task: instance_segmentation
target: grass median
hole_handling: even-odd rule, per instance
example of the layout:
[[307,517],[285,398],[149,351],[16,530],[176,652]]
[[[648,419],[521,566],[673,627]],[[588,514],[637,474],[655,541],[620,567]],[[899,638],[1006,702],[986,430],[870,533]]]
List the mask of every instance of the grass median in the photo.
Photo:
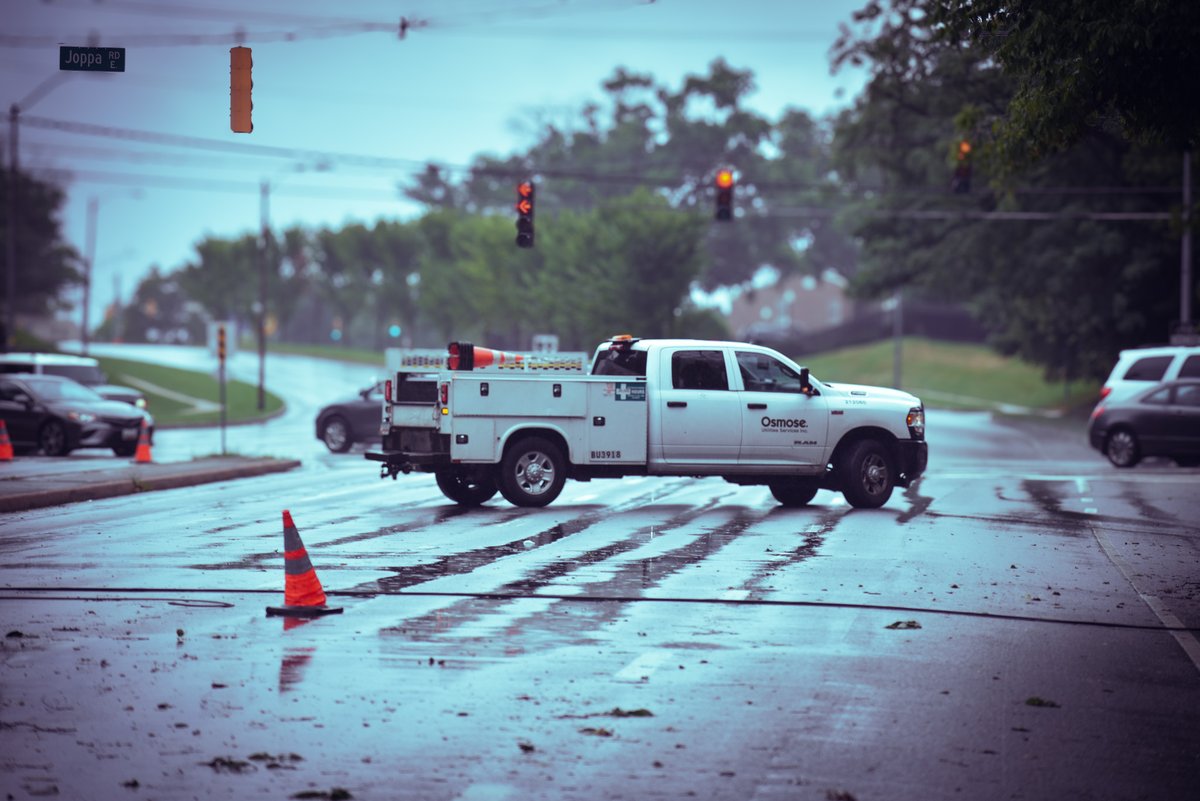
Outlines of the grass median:
[[[112,384],[134,387],[145,394],[150,412],[159,428],[210,425],[220,423],[219,382],[214,375],[166,366],[122,359],[101,357],[99,361]],[[265,392],[265,409],[258,410],[258,386],[239,381],[226,379],[226,421],[231,424],[261,421],[277,415],[284,409],[283,399],[269,392]]]

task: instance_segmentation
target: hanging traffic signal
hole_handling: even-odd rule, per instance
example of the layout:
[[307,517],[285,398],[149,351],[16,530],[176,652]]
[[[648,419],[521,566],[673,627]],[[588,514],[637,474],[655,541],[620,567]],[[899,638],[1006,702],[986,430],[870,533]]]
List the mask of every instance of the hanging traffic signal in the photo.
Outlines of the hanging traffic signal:
[[239,133],[250,133],[253,129],[251,116],[252,108],[252,52],[250,48],[237,46],[230,49],[231,62],[230,93],[230,119],[231,131]]
[[719,221],[730,221],[733,217],[733,199],[735,183],[732,171],[727,169],[722,169],[717,173],[715,181],[716,189],[716,196],[715,219]]
[[534,209],[535,189],[532,181],[524,181],[517,185],[517,200],[515,207],[518,213],[516,224],[517,231],[516,244],[523,248],[532,248],[534,244]]
[[956,164],[951,183],[952,192],[962,194],[969,193],[971,189],[971,174],[972,170],[970,156],[972,148],[971,144],[965,139],[959,142],[956,154]]

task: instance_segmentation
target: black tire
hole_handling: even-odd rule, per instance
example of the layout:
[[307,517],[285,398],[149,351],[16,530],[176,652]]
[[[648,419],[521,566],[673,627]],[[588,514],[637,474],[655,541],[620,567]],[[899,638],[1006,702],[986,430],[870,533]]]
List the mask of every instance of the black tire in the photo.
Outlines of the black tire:
[[540,436],[527,436],[512,442],[508,447],[500,464],[498,478],[499,492],[512,504],[522,507],[540,507],[548,505],[559,495],[565,483],[567,464],[561,449],[553,442]]
[[896,471],[888,450],[883,444],[875,440],[860,440],[846,449],[839,460],[837,470],[843,494],[850,505],[856,508],[879,508],[889,500],[895,485]]
[[1111,463],[1118,468],[1130,468],[1136,465],[1141,459],[1140,446],[1137,436],[1131,429],[1124,427],[1118,427],[1109,432],[1105,442],[1105,454]]
[[65,456],[69,454],[70,450],[68,443],[66,430],[62,423],[56,420],[48,420],[39,431],[38,440],[40,450],[47,456]]
[[324,422],[321,434],[322,440],[330,451],[336,453],[344,453],[350,450],[353,444],[351,429],[345,418],[339,415],[333,415]]
[[804,507],[813,500],[819,488],[816,481],[801,478],[780,482],[770,483],[769,489],[776,500],[784,507],[793,508]]
[[119,457],[131,457],[135,455],[137,447],[137,442],[132,442],[126,443],[125,442],[114,446],[112,448],[114,454]]
[[447,498],[464,507],[476,507],[490,499],[497,493],[497,488],[493,479],[489,477],[475,479],[457,470],[442,470],[435,473],[435,477],[438,487]]

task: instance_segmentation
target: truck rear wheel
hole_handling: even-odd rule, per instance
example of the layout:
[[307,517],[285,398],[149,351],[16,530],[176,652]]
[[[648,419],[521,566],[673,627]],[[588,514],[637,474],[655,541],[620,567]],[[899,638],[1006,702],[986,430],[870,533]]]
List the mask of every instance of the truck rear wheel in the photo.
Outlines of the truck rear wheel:
[[848,502],[855,508],[877,508],[883,506],[889,499],[895,486],[896,472],[886,446],[875,440],[862,440],[850,446],[842,455],[836,467],[842,492]]
[[806,506],[815,496],[818,489],[817,482],[809,479],[792,479],[792,480],[770,483],[769,488],[772,494],[779,503],[785,507],[796,508]]
[[489,477],[472,477],[459,470],[438,470],[435,475],[438,487],[447,498],[464,507],[473,507],[478,506],[490,499],[496,494],[497,488],[494,481]]
[[560,448],[551,440],[538,436],[529,436],[517,440],[509,445],[500,464],[497,482],[501,493],[511,504],[523,507],[541,507],[549,504],[559,495],[565,482],[567,467],[566,460]]

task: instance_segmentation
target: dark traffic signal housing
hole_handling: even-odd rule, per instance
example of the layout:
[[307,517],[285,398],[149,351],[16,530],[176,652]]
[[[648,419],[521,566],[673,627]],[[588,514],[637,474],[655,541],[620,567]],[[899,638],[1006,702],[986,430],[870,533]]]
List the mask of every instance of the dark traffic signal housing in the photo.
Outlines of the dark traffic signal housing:
[[719,221],[730,221],[733,217],[733,200],[735,184],[733,172],[727,169],[722,169],[717,174],[715,179],[716,193],[715,219]]
[[231,65],[230,91],[231,99],[231,131],[239,133],[249,133],[253,131],[252,116],[252,52],[250,48],[238,46],[230,49]]
[[534,244],[534,211],[535,189],[532,181],[524,181],[517,185],[517,200],[515,207],[518,213],[516,224],[517,231],[516,244],[523,248],[532,248]]

